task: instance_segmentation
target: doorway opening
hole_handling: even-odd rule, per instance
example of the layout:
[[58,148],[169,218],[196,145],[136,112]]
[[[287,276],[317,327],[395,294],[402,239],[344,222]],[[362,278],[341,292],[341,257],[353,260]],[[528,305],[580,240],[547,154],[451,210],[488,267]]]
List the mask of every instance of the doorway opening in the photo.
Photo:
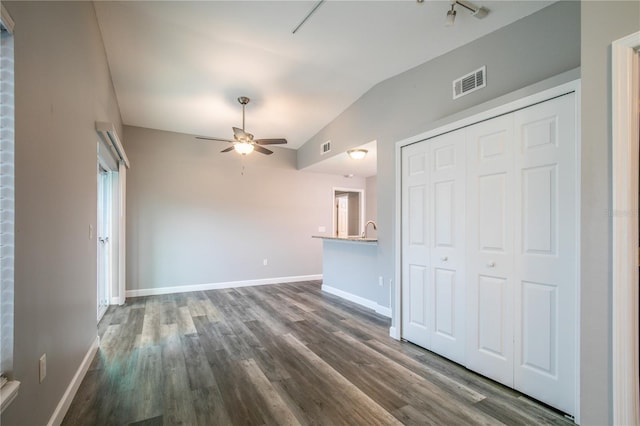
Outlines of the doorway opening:
[[98,186],[97,227],[96,231],[97,235],[97,320],[100,321],[109,306],[110,291],[112,284],[112,252],[111,248],[112,220],[112,174],[107,167],[99,161],[98,170]]
[[334,188],[333,193],[333,222],[334,226],[332,235],[338,237],[359,236],[362,231],[364,220],[364,189],[357,189]]

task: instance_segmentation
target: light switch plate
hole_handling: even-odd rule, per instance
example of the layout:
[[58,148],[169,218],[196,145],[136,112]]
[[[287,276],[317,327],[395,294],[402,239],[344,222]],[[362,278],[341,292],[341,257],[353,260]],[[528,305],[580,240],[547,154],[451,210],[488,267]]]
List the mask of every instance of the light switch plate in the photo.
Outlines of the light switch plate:
[[46,366],[46,353],[40,357],[39,362],[39,383],[43,382],[45,378],[47,373]]

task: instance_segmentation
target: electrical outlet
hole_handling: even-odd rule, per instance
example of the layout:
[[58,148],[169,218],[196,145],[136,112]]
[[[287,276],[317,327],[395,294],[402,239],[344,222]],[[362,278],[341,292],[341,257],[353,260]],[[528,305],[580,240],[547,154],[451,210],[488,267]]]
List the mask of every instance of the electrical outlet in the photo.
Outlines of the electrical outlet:
[[40,357],[39,362],[39,383],[43,382],[45,378],[47,373],[46,366],[46,353]]
[[326,227],[324,226],[319,226],[318,228],[318,232],[321,233],[325,233],[326,231]]
[[268,259],[266,258],[264,259],[263,260],[263,266],[267,266],[268,264]]
[[383,277],[381,276],[379,276],[379,286],[383,286]]

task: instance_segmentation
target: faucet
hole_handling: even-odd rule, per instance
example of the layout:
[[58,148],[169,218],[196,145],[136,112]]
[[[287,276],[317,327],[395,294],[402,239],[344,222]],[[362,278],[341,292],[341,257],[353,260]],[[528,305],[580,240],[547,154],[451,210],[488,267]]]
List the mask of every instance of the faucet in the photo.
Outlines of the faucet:
[[363,240],[366,236],[367,228],[369,224],[373,225],[373,229],[376,230],[377,230],[377,226],[375,222],[373,220],[369,220],[365,225],[362,235]]

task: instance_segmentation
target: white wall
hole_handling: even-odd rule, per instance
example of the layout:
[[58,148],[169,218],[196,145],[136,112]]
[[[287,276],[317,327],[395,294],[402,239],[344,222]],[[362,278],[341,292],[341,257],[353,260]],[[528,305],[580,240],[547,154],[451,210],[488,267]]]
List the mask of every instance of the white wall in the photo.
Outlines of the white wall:
[[612,419],[611,390],[611,364],[616,361],[611,359],[611,304],[612,296],[611,267],[611,218],[609,214],[611,194],[611,97],[610,46],[613,41],[640,30],[640,3],[636,1],[585,1],[581,3],[582,32],[581,43],[582,63],[581,67],[582,79],[582,142],[581,267],[581,369],[582,425],[598,425],[611,424]]
[[[322,242],[310,236],[319,234],[318,227],[324,226],[329,236],[333,227],[333,187],[365,189],[365,179],[296,171],[296,151],[272,146],[275,153],[269,156],[256,153],[243,157],[234,152],[220,153],[228,143],[198,140],[190,135],[125,126],[123,142],[132,166],[128,173],[127,204],[127,290],[157,289],[167,287],[322,274]],[[264,258],[268,258],[268,266],[263,266]]]
[[[97,215],[97,134],[94,127],[95,120],[114,122],[119,130],[121,121],[92,2],[4,2],[15,23],[15,162],[16,199],[15,282],[15,377],[22,382],[17,398],[0,418],[1,425],[41,425],[46,424],[96,336],[96,240],[89,238],[89,225],[95,228]],[[45,352],[47,356],[47,378],[42,384],[38,384],[38,359]]]

